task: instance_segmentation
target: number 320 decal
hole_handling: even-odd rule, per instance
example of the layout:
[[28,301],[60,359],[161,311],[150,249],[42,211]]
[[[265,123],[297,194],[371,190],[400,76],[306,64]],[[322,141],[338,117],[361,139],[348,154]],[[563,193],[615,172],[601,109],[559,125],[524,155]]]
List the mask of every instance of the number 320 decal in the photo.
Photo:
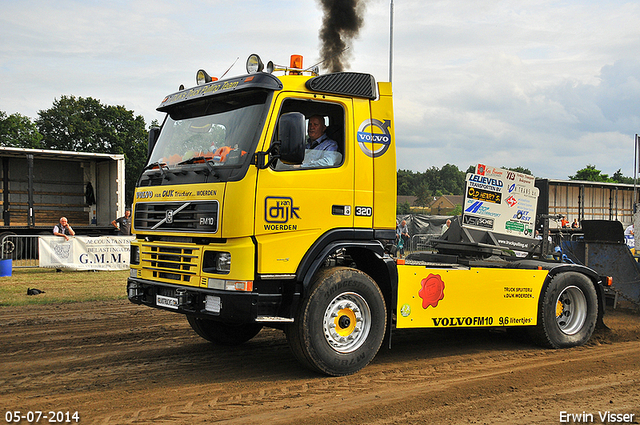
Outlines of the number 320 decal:
[[357,206],[355,208],[355,216],[363,216],[368,217],[372,216],[372,209],[371,207]]

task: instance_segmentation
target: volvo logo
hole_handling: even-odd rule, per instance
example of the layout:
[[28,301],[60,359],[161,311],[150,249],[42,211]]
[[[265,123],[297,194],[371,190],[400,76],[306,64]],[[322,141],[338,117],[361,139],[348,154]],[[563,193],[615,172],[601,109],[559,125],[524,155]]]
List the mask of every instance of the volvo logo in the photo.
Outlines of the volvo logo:
[[376,119],[367,119],[360,124],[357,133],[357,141],[362,151],[368,156],[374,158],[382,156],[389,148],[391,144],[391,135],[389,129],[391,122],[390,120],[381,121]]
[[175,210],[166,210],[165,213],[165,218],[164,218],[153,226],[150,230],[154,230],[160,226],[165,223],[170,224],[174,223],[173,222],[173,216],[176,215],[185,208],[189,206],[192,202],[187,202]]

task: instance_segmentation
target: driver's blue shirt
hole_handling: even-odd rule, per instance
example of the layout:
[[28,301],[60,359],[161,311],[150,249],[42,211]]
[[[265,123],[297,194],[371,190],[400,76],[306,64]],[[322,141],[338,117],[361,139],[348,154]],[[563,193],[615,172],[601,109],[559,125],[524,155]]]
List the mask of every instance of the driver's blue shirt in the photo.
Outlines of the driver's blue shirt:
[[337,142],[331,139],[325,134],[324,134],[317,139],[313,141],[307,141],[307,149],[326,151],[337,151],[338,147]]

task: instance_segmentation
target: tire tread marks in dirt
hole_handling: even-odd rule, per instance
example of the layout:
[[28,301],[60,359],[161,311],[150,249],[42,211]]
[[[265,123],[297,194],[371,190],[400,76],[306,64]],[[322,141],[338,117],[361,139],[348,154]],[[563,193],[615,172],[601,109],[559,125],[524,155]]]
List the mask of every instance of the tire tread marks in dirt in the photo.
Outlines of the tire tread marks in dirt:
[[640,369],[640,316],[636,313],[608,312],[604,320],[611,329],[605,333],[599,330],[587,345],[563,350],[542,350],[499,333],[476,330],[462,332],[435,332],[427,330],[397,330],[392,350],[382,350],[368,366],[353,376],[326,377],[307,371],[296,362],[281,331],[265,329],[248,343],[235,347],[217,347],[197,337],[181,315],[133,305],[124,300],[59,306],[7,307],[0,309],[0,346],[4,347],[0,375],[0,397],[6,410],[78,410],[83,424],[214,423],[238,424],[263,423],[278,425],[346,422],[353,424],[420,424],[424,423],[461,425],[471,423],[511,424],[516,423],[540,424],[557,423],[560,410],[576,413],[606,411],[640,414]]

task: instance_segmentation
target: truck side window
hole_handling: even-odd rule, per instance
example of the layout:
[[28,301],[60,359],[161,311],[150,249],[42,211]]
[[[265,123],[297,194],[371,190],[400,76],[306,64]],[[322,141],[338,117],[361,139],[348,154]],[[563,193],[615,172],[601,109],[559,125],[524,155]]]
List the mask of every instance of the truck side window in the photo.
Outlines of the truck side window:
[[289,165],[278,162],[275,167],[276,170],[283,170],[339,167],[343,163],[344,157],[344,110],[340,105],[323,102],[311,102],[307,100],[289,99],[284,102],[280,115],[290,112],[300,112],[305,115],[307,126],[307,139],[305,149],[305,155],[303,163],[299,165]]

